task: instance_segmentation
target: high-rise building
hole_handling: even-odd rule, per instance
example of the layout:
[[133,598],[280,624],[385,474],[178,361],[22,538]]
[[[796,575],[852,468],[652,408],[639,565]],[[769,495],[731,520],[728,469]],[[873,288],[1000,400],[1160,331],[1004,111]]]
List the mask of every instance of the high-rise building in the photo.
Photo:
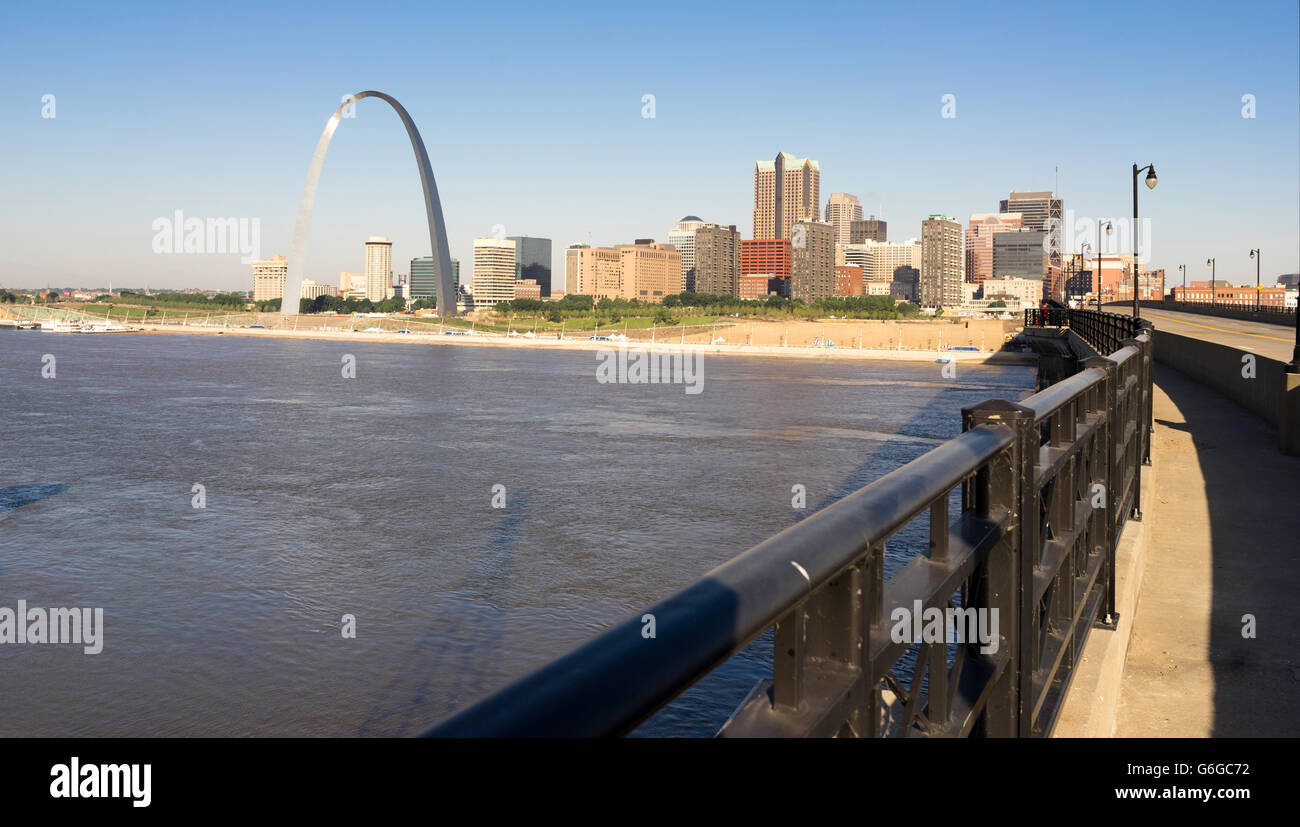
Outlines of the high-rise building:
[[476,238],[473,242],[473,263],[472,286],[474,307],[491,307],[500,302],[513,301],[516,266],[516,242],[506,238]]
[[835,257],[834,230],[830,224],[818,221],[796,221],[791,228],[792,260],[790,294],[792,298],[809,302],[834,296]]
[[1052,233],[1053,229],[1059,227],[1064,215],[1063,200],[1050,192],[1018,192],[1012,191],[1007,199],[1000,201],[999,211],[1003,213],[1018,212],[1022,214],[1024,227],[1030,230],[1048,233],[1052,242],[1048,255],[1048,265],[1046,273],[1046,293],[1051,297],[1060,298],[1064,285],[1061,277],[1062,253],[1060,246],[1062,232]]
[[1008,308],[1015,310],[1025,306],[1037,306],[1041,299],[1042,279],[1029,279],[1007,276],[987,279],[982,282],[983,298],[990,301],[1001,300],[1005,302]]
[[862,269],[864,281],[869,282],[875,280],[875,267],[874,260],[875,244],[859,243],[836,246],[836,266],[856,266]]
[[799,221],[820,221],[820,169],[817,161],[793,156],[788,153],[780,152],[773,161],[760,161],[756,163],[754,177],[753,238],[757,240],[776,239],[789,239],[792,225]]
[[920,291],[920,300],[923,306],[943,308],[960,306],[962,302],[962,288],[964,265],[962,250],[962,227],[954,218],[939,214],[932,214],[922,221]]
[[668,235],[667,243],[673,246],[682,255],[682,267],[681,292],[696,292],[695,282],[696,278],[694,249],[695,245],[695,232],[706,223],[694,215],[689,215],[682,218],[673,228]]
[[695,230],[693,244],[695,292],[709,294],[738,295],[740,268],[739,255],[741,239],[735,225],[703,224]]
[[393,295],[391,261],[391,243],[387,237],[371,236],[365,244],[366,278],[366,298],[374,302],[380,302]]
[[282,255],[274,255],[271,259],[251,262],[253,273],[253,301],[267,301],[283,297],[288,266],[287,258]]
[[739,257],[741,296],[755,298],[774,293],[788,298],[792,263],[792,250],[790,241],[785,239],[745,240],[741,239]]
[[979,213],[970,215],[969,225],[965,232],[966,277],[967,282],[979,284],[993,276],[993,234],[1012,230],[1018,230],[1024,226],[1022,213]]
[[[992,247],[992,276],[998,278],[1007,277],[1045,280],[1047,275],[1048,255],[1044,246],[1047,236],[1046,232],[1021,228],[993,234]],[[1044,298],[1051,294],[1045,292]]]
[[566,294],[580,294],[593,296],[595,300],[620,297],[621,253],[615,248],[596,248],[583,244],[575,244],[566,249],[566,277],[565,288]]
[[[410,263],[410,294],[412,299],[436,298],[437,292],[437,279],[435,273],[434,257],[421,257],[412,259]],[[459,293],[460,286],[460,269],[458,259],[452,258],[451,263],[453,284]]]
[[524,236],[507,237],[516,242],[516,280],[532,279],[537,282],[543,297],[549,297],[551,293],[552,259],[552,239]]
[[887,221],[871,216],[865,219],[851,221],[849,243],[857,244],[866,241],[873,241],[883,243],[887,241]]
[[860,263],[864,266],[870,263],[871,269],[864,273],[868,282],[889,284],[896,281],[901,281],[913,286],[919,277],[921,262],[921,248],[919,239],[911,239],[902,243],[874,242],[869,240],[845,248],[845,263]]
[[634,244],[616,246],[620,259],[620,297],[655,303],[661,303],[664,296],[679,292],[681,268],[681,255],[671,245],[656,243],[651,239],[637,239]]
[[304,299],[314,299],[320,296],[331,296],[335,295],[335,288],[327,284],[318,283],[313,280],[303,280],[301,283],[300,297]]
[[604,298],[638,299],[645,302],[660,303],[664,296],[680,293],[681,254],[670,245],[657,243],[650,239],[637,239],[633,244],[616,246],[612,248],[594,248],[584,245],[573,245],[566,249],[566,294],[592,295],[597,301]]
[[835,244],[844,245],[851,243],[851,230],[852,222],[863,219],[863,209],[857,197],[846,193],[832,193],[827,203],[825,213],[825,220],[833,226],[835,235]]

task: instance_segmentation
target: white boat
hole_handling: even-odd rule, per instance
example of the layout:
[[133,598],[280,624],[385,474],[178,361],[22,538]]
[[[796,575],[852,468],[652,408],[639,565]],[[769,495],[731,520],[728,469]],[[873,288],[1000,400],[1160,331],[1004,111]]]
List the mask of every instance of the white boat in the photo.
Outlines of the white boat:
[[48,331],[59,333],[75,333],[80,332],[82,326],[80,322],[76,321],[59,320],[51,322],[42,322],[42,329]]
[[126,332],[127,328],[121,324],[109,321],[98,321],[86,326],[82,326],[77,332],[85,334],[88,333],[103,333]]

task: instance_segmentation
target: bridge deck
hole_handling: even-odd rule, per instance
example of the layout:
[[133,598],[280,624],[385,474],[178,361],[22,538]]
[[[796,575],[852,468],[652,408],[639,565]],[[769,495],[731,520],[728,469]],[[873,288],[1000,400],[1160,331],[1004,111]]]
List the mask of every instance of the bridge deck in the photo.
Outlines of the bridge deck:
[[[1279,454],[1276,431],[1229,400],[1167,367],[1157,366],[1152,455],[1159,468],[1156,490],[1144,496],[1145,519],[1151,520],[1152,541],[1124,671],[1116,735],[1123,737],[1160,736],[1299,736],[1300,727],[1300,621],[1300,543],[1293,520],[1300,505],[1300,459]],[[1221,327],[1250,324],[1226,319],[1195,317],[1196,322]],[[1255,639],[1243,639],[1243,614],[1255,616]],[[1259,324],[1270,331],[1286,330]]]
[[[1142,307],[1140,316],[1152,320],[1160,330],[1229,346],[1285,362],[1290,362],[1295,341],[1294,328],[1282,325]],[[1106,310],[1116,310],[1115,306],[1108,306]]]

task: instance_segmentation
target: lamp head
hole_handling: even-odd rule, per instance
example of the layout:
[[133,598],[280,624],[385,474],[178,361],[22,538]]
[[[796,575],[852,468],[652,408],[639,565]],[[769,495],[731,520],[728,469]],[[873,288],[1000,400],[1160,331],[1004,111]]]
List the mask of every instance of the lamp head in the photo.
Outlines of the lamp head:
[[1251,250],[1249,257],[1252,261],[1254,259],[1256,255],[1256,251],[1255,250]]
[[1157,175],[1152,164],[1145,179],[1145,182],[1149,189],[1155,189],[1157,182]]
[[1207,258],[1206,262],[1206,266],[1211,266],[1213,262],[1213,258]]

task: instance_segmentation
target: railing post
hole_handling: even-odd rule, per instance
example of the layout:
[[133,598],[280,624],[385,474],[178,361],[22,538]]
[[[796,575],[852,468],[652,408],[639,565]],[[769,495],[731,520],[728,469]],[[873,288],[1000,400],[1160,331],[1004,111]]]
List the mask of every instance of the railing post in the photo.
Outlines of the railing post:
[[990,554],[982,576],[975,582],[973,604],[999,612],[1000,643],[1008,653],[1008,666],[992,689],[981,723],[981,733],[993,737],[1027,737],[1031,731],[1033,657],[1031,647],[1035,611],[1025,605],[1026,596],[1032,595],[1033,566],[1037,559],[1030,536],[1036,536],[1037,516],[1033,509],[1034,465],[1039,450],[1033,410],[1005,400],[993,399],[962,411],[964,431],[984,424],[1013,428],[1016,437],[1010,446],[976,475],[974,502],[977,516],[991,519],[1005,513],[1007,530]]
[[1115,629],[1119,618],[1116,609],[1116,556],[1119,499],[1122,493],[1122,486],[1116,479],[1115,447],[1117,442],[1116,415],[1116,386],[1117,364],[1106,357],[1091,357],[1083,361],[1084,369],[1097,368],[1103,370],[1106,375],[1098,390],[1097,412],[1101,418],[1098,440],[1104,456],[1098,457],[1094,452],[1094,483],[1099,482],[1103,487],[1105,506],[1101,509],[1094,509],[1094,528],[1101,535],[1102,551],[1104,555],[1105,599],[1101,617],[1095,625],[1104,628]]
[[1131,460],[1133,479],[1133,498],[1130,517],[1138,521],[1142,520],[1141,501],[1141,470],[1147,437],[1146,431],[1148,400],[1146,395],[1147,373],[1144,343],[1136,338],[1126,338],[1121,343],[1122,347],[1134,347],[1138,352],[1136,359],[1136,370],[1137,386],[1127,404],[1133,427],[1133,439],[1137,442],[1133,448]]

